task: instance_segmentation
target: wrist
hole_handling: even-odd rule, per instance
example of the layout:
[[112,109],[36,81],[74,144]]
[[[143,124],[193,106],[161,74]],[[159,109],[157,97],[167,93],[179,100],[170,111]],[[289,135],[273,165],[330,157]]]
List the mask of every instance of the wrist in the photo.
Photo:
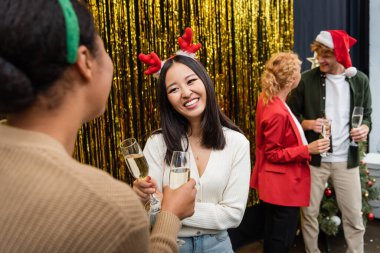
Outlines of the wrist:
[[309,126],[312,125],[309,123],[313,120],[303,120],[301,123],[301,125],[304,131],[312,130],[313,129]]
[[311,154],[311,144],[307,144],[309,145],[305,145],[307,146],[307,151],[308,149],[309,154]]

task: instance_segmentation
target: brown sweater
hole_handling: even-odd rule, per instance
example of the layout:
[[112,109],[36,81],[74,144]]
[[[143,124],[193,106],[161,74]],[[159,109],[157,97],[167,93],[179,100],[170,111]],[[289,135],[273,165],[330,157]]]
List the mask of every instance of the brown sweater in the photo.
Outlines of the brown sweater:
[[101,170],[79,163],[70,156],[59,142],[44,134],[15,128],[0,124],[0,253],[13,252],[17,253],[28,252],[89,252],[93,253],[118,252],[178,252],[175,239],[180,227],[180,222],[175,215],[163,212],[158,215],[155,227],[151,236],[149,232],[149,226],[146,213],[142,205],[130,187],[124,183],[116,180]]

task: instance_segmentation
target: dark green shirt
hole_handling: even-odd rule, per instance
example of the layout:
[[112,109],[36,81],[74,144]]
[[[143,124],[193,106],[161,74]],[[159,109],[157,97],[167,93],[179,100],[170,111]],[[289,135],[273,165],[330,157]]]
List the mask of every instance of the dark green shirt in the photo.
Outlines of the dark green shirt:
[[[292,91],[288,98],[287,102],[292,111],[301,123],[304,120],[313,120],[318,118],[322,118],[325,113],[326,89],[326,75],[319,70],[319,68],[314,68],[303,73],[301,80],[297,88]],[[350,89],[350,102],[350,116],[352,113],[354,106],[360,106],[364,107],[364,112],[362,124],[367,125],[371,130],[371,115],[372,111],[371,104],[371,95],[368,77],[362,72],[359,71],[354,77],[350,78],[346,77],[346,81],[349,83]],[[348,154],[348,168],[358,167],[359,163],[359,155],[358,148],[350,146]],[[313,142],[319,138],[319,133],[318,134],[311,130],[304,132],[309,143]],[[321,160],[321,155],[312,155],[312,159],[310,163],[314,166],[320,166]],[[351,127],[351,117],[350,119],[350,129]]]

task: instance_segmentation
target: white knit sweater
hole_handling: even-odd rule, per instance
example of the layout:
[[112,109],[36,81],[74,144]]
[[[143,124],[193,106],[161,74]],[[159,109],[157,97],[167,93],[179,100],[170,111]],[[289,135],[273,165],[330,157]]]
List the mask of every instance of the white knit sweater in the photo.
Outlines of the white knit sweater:
[[[222,150],[212,150],[206,169],[201,177],[199,176],[191,146],[189,146],[191,169],[191,178],[194,178],[197,183],[197,194],[196,199],[195,212],[193,216],[182,221],[183,226],[178,235],[183,237],[196,236],[204,234],[215,234],[225,229],[236,227],[240,224],[242,218],[245,210],[249,187],[250,169],[250,152],[249,141],[242,134],[227,128],[223,128],[226,140],[226,147]],[[169,167],[165,164],[164,159],[166,151],[166,146],[162,134],[154,134],[148,140],[144,149],[144,153],[149,165],[149,175],[156,180],[160,191],[162,190],[162,183],[167,186],[168,182]]]

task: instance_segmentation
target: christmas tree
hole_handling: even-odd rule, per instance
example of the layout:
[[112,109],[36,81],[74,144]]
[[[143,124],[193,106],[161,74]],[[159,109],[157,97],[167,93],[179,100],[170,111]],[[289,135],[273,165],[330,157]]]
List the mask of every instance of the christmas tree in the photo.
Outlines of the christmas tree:
[[[327,235],[336,235],[340,229],[342,229],[340,212],[337,204],[336,197],[334,193],[334,188],[329,181],[326,186],[323,198],[321,204],[320,208],[320,212],[318,218],[320,229],[322,231]],[[363,159],[364,159],[367,143],[363,142],[359,144],[360,161],[359,169],[361,182],[362,194],[362,214],[364,226],[366,226],[367,222],[374,219],[374,215],[372,211],[372,207],[370,206],[369,201],[372,200],[380,199],[379,190],[375,187],[372,186],[375,185],[376,179],[372,176],[370,174],[366,164]]]

